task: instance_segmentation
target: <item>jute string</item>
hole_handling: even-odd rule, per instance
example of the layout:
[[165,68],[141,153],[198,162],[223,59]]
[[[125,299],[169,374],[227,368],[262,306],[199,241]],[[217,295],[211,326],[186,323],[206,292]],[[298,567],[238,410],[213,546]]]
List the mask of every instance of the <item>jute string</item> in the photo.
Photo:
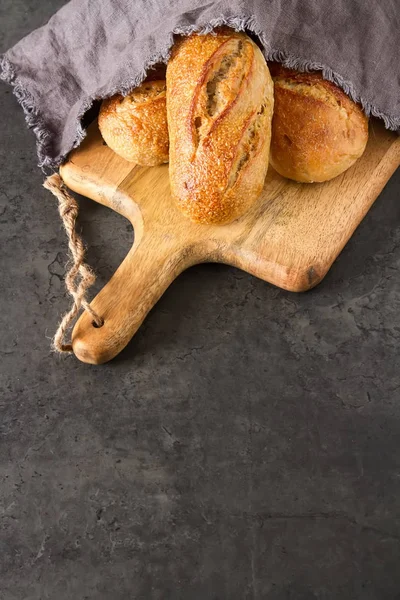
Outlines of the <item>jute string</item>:
[[78,214],[78,203],[67,190],[61,178],[57,173],[48,177],[43,184],[58,200],[59,213],[68,237],[68,245],[72,260],[72,264],[66,273],[65,280],[66,287],[73,300],[72,307],[63,317],[53,338],[53,347],[55,351],[62,353],[72,353],[72,343],[64,343],[67,332],[81,307],[90,314],[95,325],[99,327],[103,326],[103,320],[86,301],[86,292],[95,281],[95,275],[88,265],[84,264],[85,249],[81,238],[75,229],[76,221]]

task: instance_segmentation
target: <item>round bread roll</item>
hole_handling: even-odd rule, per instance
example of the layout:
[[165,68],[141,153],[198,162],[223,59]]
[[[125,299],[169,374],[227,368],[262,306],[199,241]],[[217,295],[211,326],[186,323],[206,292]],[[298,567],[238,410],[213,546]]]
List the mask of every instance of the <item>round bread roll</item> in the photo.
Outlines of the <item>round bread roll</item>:
[[153,166],[168,162],[169,144],[166,108],[166,84],[165,80],[145,82],[125,97],[118,94],[102,102],[98,119],[99,128],[104,140],[111,149],[125,159],[142,166]]
[[346,94],[335,85],[323,79],[320,73],[302,73],[282,67],[276,63],[271,63],[269,67],[274,81],[274,94],[275,102],[272,129],[270,156],[270,163],[277,172],[283,176],[298,182],[321,182],[329,180],[344,172],[363,154],[368,138],[368,120],[359,105],[355,104]]

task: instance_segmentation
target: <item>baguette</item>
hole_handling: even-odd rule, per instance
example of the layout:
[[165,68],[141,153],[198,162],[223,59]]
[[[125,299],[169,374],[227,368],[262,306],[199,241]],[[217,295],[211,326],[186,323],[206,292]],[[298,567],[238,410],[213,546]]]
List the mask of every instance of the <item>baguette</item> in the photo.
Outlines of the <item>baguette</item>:
[[262,191],[268,163],[273,105],[273,85],[267,65],[259,48],[247,35],[223,28],[215,34],[195,35],[180,39],[174,47],[167,68],[167,109],[170,146],[170,180],[172,197],[184,213],[193,221],[206,224],[230,222],[245,212],[255,201]]
[[340,89],[332,83],[323,79],[320,73],[302,73],[291,70],[275,63],[269,65],[274,82],[275,107],[272,123],[272,133],[270,157],[271,166],[281,175],[299,182],[321,182],[329,180],[344,172],[363,154],[368,138],[368,120],[360,106],[355,103]]

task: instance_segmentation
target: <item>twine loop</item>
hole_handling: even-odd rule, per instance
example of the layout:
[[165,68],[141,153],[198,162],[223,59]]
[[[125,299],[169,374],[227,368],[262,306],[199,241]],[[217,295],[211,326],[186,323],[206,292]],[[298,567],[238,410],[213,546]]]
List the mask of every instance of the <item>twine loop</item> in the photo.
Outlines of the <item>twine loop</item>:
[[84,263],[85,251],[82,239],[75,229],[77,216],[79,211],[78,204],[74,197],[67,190],[59,174],[53,174],[46,179],[43,185],[48,190],[58,199],[58,207],[60,216],[68,238],[68,245],[72,260],[72,264],[66,273],[65,280],[66,289],[73,299],[73,303],[70,309],[63,317],[53,338],[53,347],[55,351],[62,353],[72,353],[72,343],[64,343],[66,334],[76,316],[81,308],[88,312],[92,318],[95,326],[100,327],[104,324],[103,320],[90,305],[86,299],[86,293],[95,281],[95,274],[89,266]]

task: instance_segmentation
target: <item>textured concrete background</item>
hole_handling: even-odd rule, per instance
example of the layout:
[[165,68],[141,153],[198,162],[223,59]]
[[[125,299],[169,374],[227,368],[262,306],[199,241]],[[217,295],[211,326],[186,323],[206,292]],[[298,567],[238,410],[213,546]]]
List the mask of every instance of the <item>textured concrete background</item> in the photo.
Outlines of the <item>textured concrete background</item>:
[[[50,352],[50,340],[61,312],[68,306],[62,279],[67,248],[53,197],[42,188],[32,134],[25,129],[23,115],[7,86],[0,86],[1,341],[0,456],[0,599],[5,600],[228,600],[257,599],[282,600],[341,599],[382,600],[400,598],[400,384],[398,352],[400,337],[400,172],[394,176],[322,284],[305,295],[288,294],[233,268],[208,264],[189,270],[168,290],[127,349],[114,362],[97,368],[83,365],[73,358],[60,358]],[[90,247],[88,261],[98,269],[98,288],[108,280],[133,241],[130,226],[119,216],[83,198],[81,225]],[[0,51],[46,20],[61,3],[48,0],[2,0],[0,7]]]

